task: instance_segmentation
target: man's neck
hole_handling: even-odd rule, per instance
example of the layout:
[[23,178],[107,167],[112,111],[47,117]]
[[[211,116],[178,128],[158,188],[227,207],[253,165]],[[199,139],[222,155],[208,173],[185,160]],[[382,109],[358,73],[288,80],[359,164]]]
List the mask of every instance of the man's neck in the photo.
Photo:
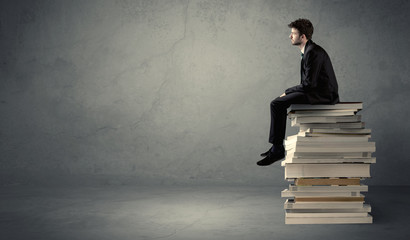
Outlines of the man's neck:
[[302,54],[304,54],[305,48],[307,41],[302,42],[298,47],[300,48]]

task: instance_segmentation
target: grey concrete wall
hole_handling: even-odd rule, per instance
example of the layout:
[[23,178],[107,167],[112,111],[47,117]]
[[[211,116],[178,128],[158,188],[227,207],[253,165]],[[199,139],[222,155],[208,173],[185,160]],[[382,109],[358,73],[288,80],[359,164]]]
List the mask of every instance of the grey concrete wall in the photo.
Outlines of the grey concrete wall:
[[315,26],[314,41],[326,49],[331,57],[339,83],[341,101],[364,101],[363,119],[373,131],[373,141],[377,141],[377,164],[373,165],[371,184],[410,184],[407,174],[410,164],[408,149],[410,101],[408,42],[410,35],[407,15],[410,10],[409,1],[287,1],[184,1],[79,1],[11,1],[0,1],[0,171],[2,184],[9,184],[33,182],[94,181],[101,183],[216,183],[284,185],[283,168],[277,164],[264,168],[255,166],[260,153],[268,148],[269,103],[286,88],[297,84],[299,80],[299,50],[290,44],[288,23],[300,17],[309,18]]

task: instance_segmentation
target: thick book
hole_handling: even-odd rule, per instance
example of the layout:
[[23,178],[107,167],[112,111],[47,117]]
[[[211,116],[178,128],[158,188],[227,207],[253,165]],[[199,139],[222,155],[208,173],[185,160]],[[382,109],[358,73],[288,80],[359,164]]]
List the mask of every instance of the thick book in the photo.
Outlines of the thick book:
[[325,197],[295,197],[294,200],[296,203],[301,202],[364,202],[364,195],[360,195],[362,196],[351,196],[341,197],[337,196],[333,197],[333,196],[328,197],[324,196]]
[[368,190],[368,186],[366,185],[360,185],[340,186],[301,186],[293,184],[290,184],[288,190],[294,192],[344,192],[354,191],[357,192],[367,192]]
[[352,116],[356,114],[356,111],[354,110],[310,110],[312,111],[307,110],[303,110],[301,111],[291,111],[288,113],[288,117],[290,118],[297,117],[305,117],[332,116]]
[[368,142],[370,138],[370,135],[326,135],[326,137],[314,137],[304,136],[304,134],[298,135],[300,134],[298,134],[294,135],[288,136],[284,142],[285,145],[291,144],[297,142],[307,142],[334,143],[338,143],[342,144],[348,142],[346,143],[359,142]]
[[345,109],[358,110],[363,109],[363,103],[361,102],[340,102],[340,103],[332,105],[318,104],[293,104],[289,107],[288,111],[305,110],[338,110]]
[[322,129],[364,129],[365,125],[365,123],[363,122],[349,122],[329,123],[299,123],[294,124],[292,121],[291,126],[299,126],[304,128],[308,128],[317,129],[317,128]]
[[300,214],[304,213],[308,214],[323,213],[342,213],[367,212],[371,212],[371,206],[368,204],[360,204],[362,205],[358,208],[328,208],[308,209],[297,209],[299,208],[293,209],[286,209],[284,210],[288,213],[300,213]]
[[339,185],[345,186],[343,185],[349,186],[356,185],[360,185],[360,178],[299,178],[294,180],[296,181],[294,182],[295,186],[327,186],[336,185],[341,186]]
[[286,209],[285,212],[286,217],[296,217],[300,218],[311,217],[366,217],[367,215],[371,210],[371,208],[369,204],[364,204],[363,208],[353,209]]
[[306,136],[306,132],[298,132],[297,134],[288,136],[285,141],[285,144],[288,143],[300,141],[301,142],[368,142],[371,136],[370,134],[326,134],[310,136]]
[[360,122],[361,120],[361,115],[354,115],[352,116],[319,116],[299,117],[292,117],[291,120],[291,125],[294,126],[299,126],[300,124],[315,123],[341,123],[356,122]]
[[367,213],[367,216],[363,217],[306,217],[302,218],[294,217],[285,217],[285,224],[371,224],[373,220],[371,215]]
[[372,153],[373,152],[295,152],[294,149],[291,149],[286,152],[286,158],[292,158],[296,157],[301,158],[370,158]]
[[285,145],[285,150],[291,150],[295,152],[308,152],[327,153],[338,152],[336,153],[351,152],[375,152],[376,150],[375,142],[355,142],[347,143],[349,142],[341,143],[334,143],[330,142],[326,143],[321,142],[315,143],[317,142],[295,142],[297,143],[289,144]]
[[370,178],[370,164],[364,164],[360,163],[354,164],[342,163],[344,164],[286,164],[285,169],[285,179],[294,178],[319,177],[345,177]]
[[336,201],[328,202],[295,202],[294,199],[286,199],[285,203],[284,204],[284,209],[361,209],[365,206],[363,202],[356,201],[352,201],[346,202],[348,201],[334,202]]
[[368,212],[331,212],[325,213],[327,212],[313,213],[299,213],[291,212],[288,210],[286,210],[285,215],[288,219],[288,217],[295,218],[322,218],[324,217],[333,218],[360,217],[366,217],[368,214]]
[[299,198],[323,198],[342,197],[357,197],[361,195],[359,191],[292,191],[288,189],[286,189],[281,192],[281,197],[294,198],[292,197]]
[[310,163],[314,164],[325,163],[369,163],[376,163],[376,159],[375,157],[367,158],[345,158],[341,157],[337,158],[326,158],[328,157],[320,158],[311,158],[293,157],[291,158],[287,157],[281,162],[281,166],[284,166],[289,163],[306,163],[304,164]]
[[307,128],[300,128],[300,134],[304,134],[306,136],[319,136],[319,134],[323,134],[321,135],[327,134],[350,135],[362,135],[371,134],[371,129],[359,128],[353,129],[355,128],[311,128],[305,127]]

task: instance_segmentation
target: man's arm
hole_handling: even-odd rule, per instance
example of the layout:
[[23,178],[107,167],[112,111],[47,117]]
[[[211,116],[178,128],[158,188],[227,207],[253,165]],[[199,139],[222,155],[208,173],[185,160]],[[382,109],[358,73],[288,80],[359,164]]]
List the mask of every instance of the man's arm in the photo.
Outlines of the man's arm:
[[320,52],[316,51],[313,49],[307,53],[305,57],[306,58],[304,62],[304,69],[302,73],[301,80],[301,84],[295,86],[290,88],[286,89],[285,94],[287,94],[295,92],[309,92],[316,88],[317,86],[317,80],[319,76],[320,66],[323,59],[324,58],[320,56]]

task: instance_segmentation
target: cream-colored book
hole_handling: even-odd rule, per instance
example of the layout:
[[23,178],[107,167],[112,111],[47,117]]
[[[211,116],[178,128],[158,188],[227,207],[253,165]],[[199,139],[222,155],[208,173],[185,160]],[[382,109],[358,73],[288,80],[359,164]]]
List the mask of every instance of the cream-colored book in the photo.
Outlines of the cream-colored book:
[[285,203],[284,204],[284,209],[360,209],[364,207],[364,202],[356,201],[352,201],[348,202],[346,201],[334,202],[336,201],[330,202],[295,202],[294,199],[286,199]]
[[285,165],[285,179],[294,178],[319,177],[346,177],[369,178],[370,176],[370,164],[361,164],[363,163],[351,164],[347,163],[341,164],[295,164],[291,163]]
[[285,145],[285,150],[289,151],[291,150],[295,152],[316,152],[320,153],[322,152],[327,153],[336,152],[340,153],[345,152],[375,152],[376,150],[375,142],[342,142],[344,143],[336,142],[296,142],[294,143]]
[[310,123],[296,124],[291,126],[299,126],[304,128],[319,129],[360,129],[364,129],[365,125],[365,123],[363,122],[350,122],[346,123]]
[[370,224],[374,221],[373,220],[372,216],[368,213],[367,216],[361,217],[305,217],[301,218],[297,217],[285,217],[285,224]]
[[342,143],[361,142],[368,142],[370,137],[372,136],[368,135],[325,135],[328,137],[307,137],[302,134],[303,135],[297,134],[296,135],[292,135],[287,137],[285,141],[284,140],[285,145],[288,145],[293,144],[297,142],[305,143],[337,143],[344,144]]
[[314,163],[312,164],[319,163],[370,163],[376,163],[376,159],[375,157],[369,158],[297,158],[299,157],[292,158],[286,157],[281,163],[282,166],[284,166],[288,163],[306,163],[304,164],[310,163]]
[[306,110],[336,110],[347,109],[356,111],[362,109],[363,109],[363,103],[361,102],[341,102],[333,105],[321,104],[313,104],[315,105],[309,104],[293,104],[289,107],[289,111]]
[[309,187],[314,186],[312,187],[325,186],[356,186],[360,185],[360,178],[297,178],[299,179],[295,179],[294,184],[295,186],[300,187]]
[[299,117],[313,117],[334,116],[352,116],[356,114],[356,111],[354,110],[348,110],[350,109],[345,110],[341,109],[342,110],[305,110],[291,111],[288,113],[288,117],[290,118]]
[[289,186],[288,190],[294,192],[367,192],[368,190],[368,186],[366,185],[353,185],[339,186],[335,185],[325,186],[301,186],[293,184],[289,184]]
[[328,191],[292,191],[288,189],[286,189],[281,192],[281,197],[290,197],[288,198],[295,197],[313,197],[311,198],[318,197],[356,197],[361,195],[359,191],[332,191],[334,192]]
[[361,120],[361,115],[354,115],[352,116],[302,116],[292,117],[291,120],[291,126],[300,126],[300,124],[315,123],[343,123],[356,122],[360,122]]

